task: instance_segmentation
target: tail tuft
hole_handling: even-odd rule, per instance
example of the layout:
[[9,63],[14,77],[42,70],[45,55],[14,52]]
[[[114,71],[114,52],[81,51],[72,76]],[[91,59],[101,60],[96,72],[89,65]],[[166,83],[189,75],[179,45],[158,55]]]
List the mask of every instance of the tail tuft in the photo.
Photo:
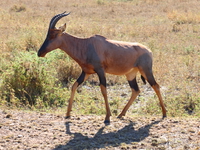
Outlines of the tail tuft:
[[146,84],[146,82],[145,78],[141,75],[141,78],[144,84]]

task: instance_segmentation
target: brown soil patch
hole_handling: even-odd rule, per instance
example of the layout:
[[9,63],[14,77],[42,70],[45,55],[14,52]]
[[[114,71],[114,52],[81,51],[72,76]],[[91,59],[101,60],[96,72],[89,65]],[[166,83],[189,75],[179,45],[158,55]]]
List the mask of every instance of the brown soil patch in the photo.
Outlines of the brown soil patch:
[[114,150],[123,149],[176,149],[200,149],[200,120],[198,119],[169,118],[162,120],[160,118],[134,117],[125,117],[121,120],[111,116],[111,123],[108,125],[103,124],[104,116],[97,116],[93,115],[87,116],[75,116],[67,120],[62,116],[53,114],[21,111],[13,110],[4,110],[0,109],[0,149],[53,149],[57,150],[66,149],[78,150],[85,149],[116,149]]

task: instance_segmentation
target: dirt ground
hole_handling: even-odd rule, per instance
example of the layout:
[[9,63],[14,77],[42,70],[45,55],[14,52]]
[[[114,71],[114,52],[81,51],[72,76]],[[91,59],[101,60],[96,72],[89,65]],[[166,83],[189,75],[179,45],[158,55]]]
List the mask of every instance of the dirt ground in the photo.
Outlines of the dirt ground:
[[0,109],[0,149],[4,150],[23,149],[36,149],[49,150],[51,149],[56,150],[69,149],[73,150],[92,149],[111,149],[115,150],[122,149],[158,149],[163,150],[178,149],[180,150],[185,149],[200,150],[200,119],[168,118],[163,120],[158,117],[124,117],[124,119],[117,119],[115,116],[111,117],[111,123],[107,125],[103,123],[104,116],[98,116],[94,115],[86,116],[74,116],[67,120],[62,116],[48,113],[30,112],[24,112],[26,111]]

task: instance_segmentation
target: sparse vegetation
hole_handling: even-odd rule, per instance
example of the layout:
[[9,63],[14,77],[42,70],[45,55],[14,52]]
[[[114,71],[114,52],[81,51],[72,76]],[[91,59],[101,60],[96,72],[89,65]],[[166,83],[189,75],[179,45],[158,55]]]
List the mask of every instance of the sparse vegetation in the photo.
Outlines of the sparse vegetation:
[[[50,18],[56,14],[65,11],[71,11],[70,16],[60,21],[59,24],[66,22],[68,26],[66,32],[79,37],[87,37],[95,34],[99,34],[111,39],[124,41],[139,42],[150,47],[154,55],[154,72],[155,76],[162,88],[162,92],[164,96],[164,101],[167,107],[169,116],[195,116],[199,117],[200,113],[200,47],[199,43],[200,23],[199,0],[186,1],[178,0],[179,1],[147,0],[143,1],[117,0],[108,1],[100,0],[95,1],[87,0],[83,2],[74,0],[66,2],[60,1],[28,1],[22,0],[14,3],[2,1],[0,3],[0,35],[1,39],[0,50],[0,105],[12,107],[19,107],[43,109],[51,107],[66,107],[71,85],[79,75],[80,69],[78,65],[65,54],[59,50],[51,52],[44,58],[37,58],[36,52],[45,38]],[[74,108],[73,113],[90,114],[101,114],[105,113],[104,105],[101,94],[99,93],[98,78],[94,75],[85,83],[83,88],[79,88],[75,98]],[[118,114],[125,104],[129,97],[130,92],[129,90],[125,78],[108,75],[108,88],[109,100],[113,114]],[[161,114],[157,99],[151,91],[148,85],[144,86],[140,83],[141,91],[140,97],[135,102],[127,115],[134,114],[157,115]]]
[[[60,1],[54,0],[31,0],[9,1],[1,0],[0,5],[0,109],[0,149],[164,149],[200,149],[200,143],[199,138],[200,134],[199,123],[200,111],[200,27],[199,0],[166,0],[83,0]],[[116,118],[130,97],[131,91],[124,77],[108,75],[108,96],[112,114],[111,125],[107,126],[102,124],[105,114],[104,102],[98,85],[99,81],[96,75],[92,75],[83,85],[78,88],[73,105],[72,117],[69,121],[64,119],[71,86],[81,72],[78,65],[62,51],[58,50],[51,52],[44,58],[37,58],[37,51],[45,38],[51,16],[66,11],[72,11],[69,16],[62,20],[57,24],[67,23],[67,33],[80,37],[88,37],[98,33],[110,39],[124,41],[139,42],[147,46],[153,51],[154,59],[154,75],[160,85],[164,100],[168,110],[168,118],[160,121],[161,113],[157,98],[149,85],[143,85],[139,75],[138,80],[141,93],[130,108],[125,118],[121,120]],[[23,109],[23,111],[15,110],[12,108]]]
[[115,117],[112,117],[112,123],[108,125],[103,124],[104,115],[75,115],[69,120],[65,120],[63,115],[60,115],[56,113],[46,113],[33,111],[29,112],[14,110],[0,110],[0,142],[0,149],[32,149],[47,150],[51,149],[58,150],[68,149],[73,150],[80,150],[84,149],[88,150],[93,149],[108,150],[117,149],[115,150],[130,149],[145,149],[143,150],[157,149],[161,150],[176,149],[199,150],[200,146],[200,142],[199,135],[200,137],[199,125],[200,121],[193,118],[183,118],[175,117],[162,120],[156,117],[143,117],[145,116],[137,117],[130,117],[128,116],[123,119],[119,119]]
[[11,7],[10,10],[12,12],[19,12],[26,11],[26,7],[22,5],[15,5]]

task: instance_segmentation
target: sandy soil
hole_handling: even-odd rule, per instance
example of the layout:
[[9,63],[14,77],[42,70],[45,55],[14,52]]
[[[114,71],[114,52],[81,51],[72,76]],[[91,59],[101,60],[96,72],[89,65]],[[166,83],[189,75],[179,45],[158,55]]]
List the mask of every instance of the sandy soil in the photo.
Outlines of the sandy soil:
[[94,115],[86,116],[74,116],[67,120],[63,116],[54,114],[33,112],[26,112],[24,111],[0,109],[0,149],[4,150],[23,149],[37,149],[48,150],[52,149],[56,150],[69,149],[75,150],[90,149],[111,149],[115,150],[122,149],[158,149],[162,150],[179,149],[185,149],[200,150],[200,119],[169,118],[162,120],[160,118],[150,117],[124,117],[124,119],[117,119],[115,116],[111,117],[111,123],[108,125],[103,124],[104,116],[98,116]]

